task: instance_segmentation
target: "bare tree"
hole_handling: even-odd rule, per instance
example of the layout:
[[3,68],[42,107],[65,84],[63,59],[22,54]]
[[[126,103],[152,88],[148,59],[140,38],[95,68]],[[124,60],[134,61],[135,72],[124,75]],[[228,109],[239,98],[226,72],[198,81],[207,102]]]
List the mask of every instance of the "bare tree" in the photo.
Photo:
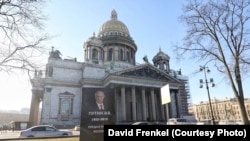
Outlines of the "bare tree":
[[38,62],[38,58],[43,54],[46,49],[43,44],[49,38],[44,31],[44,26],[43,22],[46,20],[46,16],[44,16],[42,10],[45,5],[45,0],[0,0],[0,71],[11,72],[17,69],[30,71],[34,71],[40,67],[40,62]]
[[183,13],[180,17],[181,22],[185,23],[187,26],[187,30],[185,38],[184,36],[183,46],[176,45],[175,48],[178,54],[178,55],[182,56],[187,53],[199,61],[212,60],[215,66],[219,72],[223,73],[228,80],[232,88],[232,90],[238,102],[241,114],[242,120],[244,124],[249,124],[249,122],[246,110],[244,103],[244,93],[242,84],[243,82],[242,76],[247,74],[247,67],[249,67],[250,61],[249,55],[250,47],[250,34],[249,30],[250,24],[249,22],[250,18],[250,0],[189,0],[183,7]]

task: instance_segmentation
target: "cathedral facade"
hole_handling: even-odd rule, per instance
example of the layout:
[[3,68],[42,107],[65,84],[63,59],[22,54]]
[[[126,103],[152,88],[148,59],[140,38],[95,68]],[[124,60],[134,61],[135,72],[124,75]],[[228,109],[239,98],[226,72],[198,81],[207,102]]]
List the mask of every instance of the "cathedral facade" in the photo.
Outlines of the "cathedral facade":
[[[78,62],[77,59],[62,59],[59,51],[52,48],[46,66],[45,77],[38,71],[35,76],[31,81],[32,85],[32,96],[29,121],[32,125],[41,124],[51,124],[60,127],[71,127],[80,124],[82,114],[81,110],[84,104],[82,99],[85,94],[84,88],[113,88],[115,92],[111,95],[114,99],[116,123],[130,122],[150,120],[153,121],[165,121],[169,118],[176,117],[180,117],[188,115],[188,102],[189,98],[188,83],[188,78],[180,73],[182,71],[173,71],[170,67],[170,57],[160,50],[152,60],[153,64],[149,63],[147,56],[143,57],[144,63],[140,64],[136,64],[136,59],[137,45],[131,36],[127,27],[124,23],[118,20],[118,16],[116,11],[112,10],[110,19],[101,26],[97,35],[93,34],[83,45],[84,51],[84,62]],[[166,85],[169,85],[169,89],[171,102],[166,104],[162,104],[161,97],[161,88]],[[39,106],[41,102],[41,115],[39,118]]]

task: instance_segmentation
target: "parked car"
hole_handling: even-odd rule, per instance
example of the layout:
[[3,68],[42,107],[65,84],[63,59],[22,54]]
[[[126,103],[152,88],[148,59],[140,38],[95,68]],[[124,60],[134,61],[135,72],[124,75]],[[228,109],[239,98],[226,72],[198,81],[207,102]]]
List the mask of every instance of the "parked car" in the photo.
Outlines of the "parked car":
[[164,122],[154,121],[150,122],[152,121],[140,121],[132,123],[132,125],[166,125],[166,123]]
[[213,121],[210,119],[205,119],[207,120],[203,120],[196,123],[196,125],[213,125]]
[[238,119],[234,121],[237,123],[235,124],[240,125],[244,125],[244,124],[241,119]]
[[184,118],[170,118],[169,120],[168,118],[167,125],[193,125],[196,123],[191,122]]
[[221,125],[238,125],[236,121],[234,120],[220,120],[218,124]]
[[23,138],[32,137],[46,137],[63,136],[71,136],[73,135],[72,131],[68,130],[61,130],[54,127],[50,125],[36,125],[38,126],[34,126],[27,129],[23,130],[20,131],[20,136],[18,137],[22,138],[23,136]]
[[141,122],[135,122],[131,124],[133,125],[153,125],[153,123],[151,122],[143,121],[139,121]]
[[80,131],[80,125],[76,125],[74,128],[75,131]]

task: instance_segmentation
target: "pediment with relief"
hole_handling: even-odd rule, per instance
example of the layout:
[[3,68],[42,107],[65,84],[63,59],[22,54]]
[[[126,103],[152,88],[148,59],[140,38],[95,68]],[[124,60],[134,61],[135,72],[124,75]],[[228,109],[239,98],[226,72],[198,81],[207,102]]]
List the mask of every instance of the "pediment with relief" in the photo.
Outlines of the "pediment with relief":
[[141,67],[137,67],[117,73],[118,74],[121,76],[128,76],[139,77],[155,79],[167,81],[170,81],[172,82],[179,81],[177,80],[171,76],[170,76],[166,73],[162,72],[164,71],[159,70],[153,66],[147,65],[142,65]]

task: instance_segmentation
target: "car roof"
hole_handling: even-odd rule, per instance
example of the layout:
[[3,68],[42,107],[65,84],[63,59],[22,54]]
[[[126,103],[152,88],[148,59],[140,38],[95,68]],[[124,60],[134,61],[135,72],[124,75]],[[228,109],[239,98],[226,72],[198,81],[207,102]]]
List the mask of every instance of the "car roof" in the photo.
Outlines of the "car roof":
[[151,123],[149,122],[136,122],[132,123],[132,125],[147,125]]
[[29,128],[43,127],[50,127],[55,128],[51,125],[36,125]]
[[54,126],[51,125],[36,125],[32,127],[42,127],[44,126],[49,127],[47,126],[52,127]]
[[187,119],[183,118],[172,118],[168,119],[168,121],[187,121]]

